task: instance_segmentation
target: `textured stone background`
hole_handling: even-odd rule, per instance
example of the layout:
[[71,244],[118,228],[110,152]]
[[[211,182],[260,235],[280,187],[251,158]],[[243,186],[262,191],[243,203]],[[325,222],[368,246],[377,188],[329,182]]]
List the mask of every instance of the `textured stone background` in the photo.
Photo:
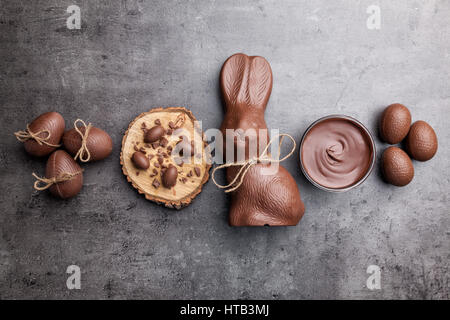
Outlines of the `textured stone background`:
[[[258,298],[281,299],[330,298],[435,298],[450,298],[449,262],[450,256],[449,171],[450,51],[450,2],[445,0],[413,1],[213,1],[28,1],[2,0],[0,8],[0,104],[1,108],[0,195],[0,298]],[[130,122],[137,114],[157,106],[189,106],[206,128],[218,127],[223,115],[218,86],[219,71],[225,59],[235,52],[262,55],[271,63],[274,75],[274,87],[266,114],[268,124],[299,139],[308,125],[317,118],[332,113],[342,113],[357,117],[376,134],[376,119],[384,107],[393,102],[401,102],[410,107],[414,120],[423,119],[435,127],[440,143],[438,154],[428,163],[414,162],[416,174],[412,183],[402,189],[383,183],[378,168],[362,186],[346,194],[331,194],[315,189],[302,175],[293,156],[284,163],[297,181],[307,208],[305,216],[296,228],[232,228],[227,225],[227,197],[210,182],[192,205],[178,212],[157,206],[138,195],[122,175],[118,159],[122,135]],[[29,158],[12,134],[40,113],[51,110],[59,111],[65,116],[67,127],[79,116],[110,132],[114,141],[114,152],[106,161],[85,165],[85,184],[79,196],[66,201],[54,199],[45,192],[34,193],[32,172],[43,173],[45,161]],[[382,290],[369,291],[366,287],[366,267],[377,263],[382,269]],[[72,263],[82,269],[82,289],[70,291],[66,288],[66,267]],[[66,28],[67,8],[71,3],[81,6],[82,29],[71,31]],[[381,30],[368,30],[366,8],[372,4],[380,4],[382,21]],[[379,156],[387,145],[378,141]]]

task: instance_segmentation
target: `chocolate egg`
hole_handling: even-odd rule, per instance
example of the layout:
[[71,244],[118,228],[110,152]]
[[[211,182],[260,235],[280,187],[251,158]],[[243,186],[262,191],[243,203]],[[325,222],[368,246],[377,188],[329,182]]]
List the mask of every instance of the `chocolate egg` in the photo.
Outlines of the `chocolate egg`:
[[409,110],[405,106],[401,104],[395,103],[387,107],[383,112],[380,123],[380,135],[382,139],[386,142],[390,144],[396,144],[402,141],[407,135],[411,125],[411,115]]
[[[112,140],[110,136],[104,131],[96,127],[91,127],[88,133],[86,140],[86,147],[89,151],[90,157],[88,161],[94,161],[101,160],[107,157],[111,154],[112,150]],[[75,156],[82,146],[82,137],[74,128],[65,132],[62,139],[64,146],[69,153],[73,156]],[[78,128],[83,135],[85,135],[86,127],[82,126]],[[84,150],[83,153],[83,157],[85,158],[88,156]]]
[[432,127],[424,121],[417,121],[412,125],[405,142],[406,149],[409,154],[413,159],[421,161],[425,161],[429,160],[436,154],[438,147],[438,142],[436,134]]
[[24,142],[24,146],[27,153],[31,155],[40,157],[48,155],[56,149],[59,144],[65,128],[65,122],[63,117],[58,112],[48,112],[41,115],[32,121],[29,126],[29,131],[34,134],[39,133],[37,136],[42,139],[41,143],[32,138],[30,138]]
[[147,143],[152,143],[157,141],[162,137],[164,136],[165,132],[164,128],[162,127],[163,126],[157,125],[146,131],[145,135],[144,136],[144,141]]
[[131,159],[134,165],[139,169],[148,169],[150,164],[148,157],[142,152],[138,151],[134,152]]
[[176,167],[172,165],[171,164],[163,174],[162,176],[162,180],[164,187],[169,188],[170,188],[176,185],[178,175],[178,171]]
[[62,150],[57,150],[51,154],[47,161],[46,168],[46,178],[51,179],[49,178],[60,177],[65,174],[74,175],[68,180],[55,183],[49,189],[52,194],[63,199],[73,197],[79,193],[83,184],[83,175],[81,167],[78,164],[68,153]]
[[407,154],[401,149],[397,147],[392,147],[387,148],[384,152],[381,159],[382,170],[385,180],[389,183],[396,186],[404,186],[410,183],[414,176],[414,168],[411,160]]

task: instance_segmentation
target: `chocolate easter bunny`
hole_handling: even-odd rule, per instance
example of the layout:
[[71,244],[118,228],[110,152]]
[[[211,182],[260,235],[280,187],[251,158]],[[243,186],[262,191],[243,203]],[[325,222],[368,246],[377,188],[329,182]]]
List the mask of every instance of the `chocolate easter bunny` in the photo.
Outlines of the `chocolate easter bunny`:
[[[283,226],[296,225],[303,215],[305,209],[296,182],[286,169],[279,164],[275,169],[269,169],[270,163],[257,163],[249,168],[244,177],[241,185],[231,193],[231,203],[229,215],[229,222],[231,226]],[[256,140],[257,145],[266,140],[259,136],[259,129],[267,129],[264,114],[272,89],[272,72],[269,64],[263,57],[255,56],[250,57],[244,54],[239,53],[228,58],[222,68],[220,76],[220,85],[225,104],[225,117],[221,126],[222,135],[226,137],[226,129],[240,129],[245,130],[254,129],[256,134],[244,140],[234,139],[234,150],[245,149],[245,158],[249,156],[248,147],[252,140]],[[228,182],[232,181],[238,173],[240,167],[232,166],[227,168],[226,174]]]

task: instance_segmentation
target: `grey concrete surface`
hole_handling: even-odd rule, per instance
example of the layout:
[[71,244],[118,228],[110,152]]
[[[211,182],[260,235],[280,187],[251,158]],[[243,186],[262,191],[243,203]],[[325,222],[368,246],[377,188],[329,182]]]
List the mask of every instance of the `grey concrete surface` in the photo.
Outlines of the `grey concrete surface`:
[[[450,2],[445,0],[413,1],[324,1],[93,1],[69,0],[31,1],[0,0],[0,104],[1,108],[0,195],[0,299],[53,299],[57,298],[140,299],[186,298],[275,299],[364,299],[449,299],[450,221],[449,179],[450,43]],[[298,226],[286,228],[232,228],[227,225],[227,196],[210,182],[190,206],[180,211],[165,209],[147,201],[134,190],[122,175],[119,160],[121,138],[130,121],[138,114],[156,106],[188,106],[202,122],[205,128],[219,127],[223,115],[218,86],[219,71],[225,58],[237,52],[264,56],[271,64],[274,76],[274,87],[266,114],[268,124],[299,139],[308,125],[319,117],[333,113],[342,113],[356,117],[376,133],[376,120],[383,108],[394,101],[409,106],[414,120],[424,119],[436,129],[440,144],[437,155],[427,163],[414,162],[415,179],[403,189],[382,182],[378,167],[363,185],[345,194],[329,194],[315,188],[302,176],[294,156],[284,163],[298,183],[307,212]],[[85,165],[85,182],[82,192],[75,198],[63,201],[53,198],[46,192],[34,193],[32,172],[44,173],[45,160],[29,158],[13,134],[36,116],[51,109],[63,114],[69,127],[77,117],[89,121],[109,132],[114,140],[114,152],[106,161]],[[82,270],[81,290],[67,290],[66,267],[77,264]],[[72,4],[81,6],[82,30],[68,30],[66,8]],[[381,29],[372,31],[366,27],[367,7],[375,3],[381,7]],[[368,265],[378,265],[381,269],[381,290],[369,290],[366,286]],[[379,157],[386,146],[377,139]]]

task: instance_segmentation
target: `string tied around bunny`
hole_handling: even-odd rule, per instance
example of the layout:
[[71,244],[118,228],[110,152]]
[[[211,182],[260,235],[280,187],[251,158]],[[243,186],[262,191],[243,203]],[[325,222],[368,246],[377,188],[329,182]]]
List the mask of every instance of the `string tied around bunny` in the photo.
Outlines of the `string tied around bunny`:
[[34,183],[34,189],[38,190],[39,191],[45,190],[49,188],[53,185],[62,182],[68,181],[72,179],[77,175],[83,172],[83,168],[82,170],[72,173],[63,172],[57,176],[50,178],[43,177],[39,177],[37,174],[33,173],[31,174],[37,179]]
[[[74,123],[74,127],[75,129],[81,137],[81,146],[74,157],[74,161],[78,158],[83,162],[87,162],[91,159],[91,155],[89,150],[87,147],[87,141],[89,133],[92,127],[92,125],[90,122],[87,126],[86,123],[81,119],[77,119]],[[84,133],[81,131],[77,124],[77,123],[81,123],[84,128],[85,128]]]
[[[283,161],[290,157],[295,151],[296,143],[294,139],[291,135],[287,134],[279,134],[271,139],[259,156],[247,159],[247,160],[223,164],[216,167],[214,169],[211,176],[214,183],[218,188],[222,189],[226,189],[224,193],[228,193],[234,191],[239,188],[242,184],[245,176],[250,168],[254,165],[260,163],[278,163]],[[284,137],[288,137],[292,141],[293,145],[289,153],[280,159],[272,158],[272,156],[267,154],[269,149],[269,148],[276,139],[280,139],[278,149],[278,158],[281,153],[281,146],[283,142]],[[215,176],[216,171],[225,168],[233,166],[241,166],[238,172],[231,182],[225,185],[221,185],[216,181]]]
[[[35,140],[38,144],[42,146],[44,144],[50,147],[54,147],[56,148],[62,146],[59,144],[53,144],[47,141],[50,139],[51,135],[50,131],[46,129],[35,132],[32,132],[29,127],[29,124],[27,124],[26,130],[21,130],[14,133],[17,139],[21,142],[26,142],[26,141],[31,139]],[[39,136],[42,134],[46,134],[45,135],[44,137]]]

